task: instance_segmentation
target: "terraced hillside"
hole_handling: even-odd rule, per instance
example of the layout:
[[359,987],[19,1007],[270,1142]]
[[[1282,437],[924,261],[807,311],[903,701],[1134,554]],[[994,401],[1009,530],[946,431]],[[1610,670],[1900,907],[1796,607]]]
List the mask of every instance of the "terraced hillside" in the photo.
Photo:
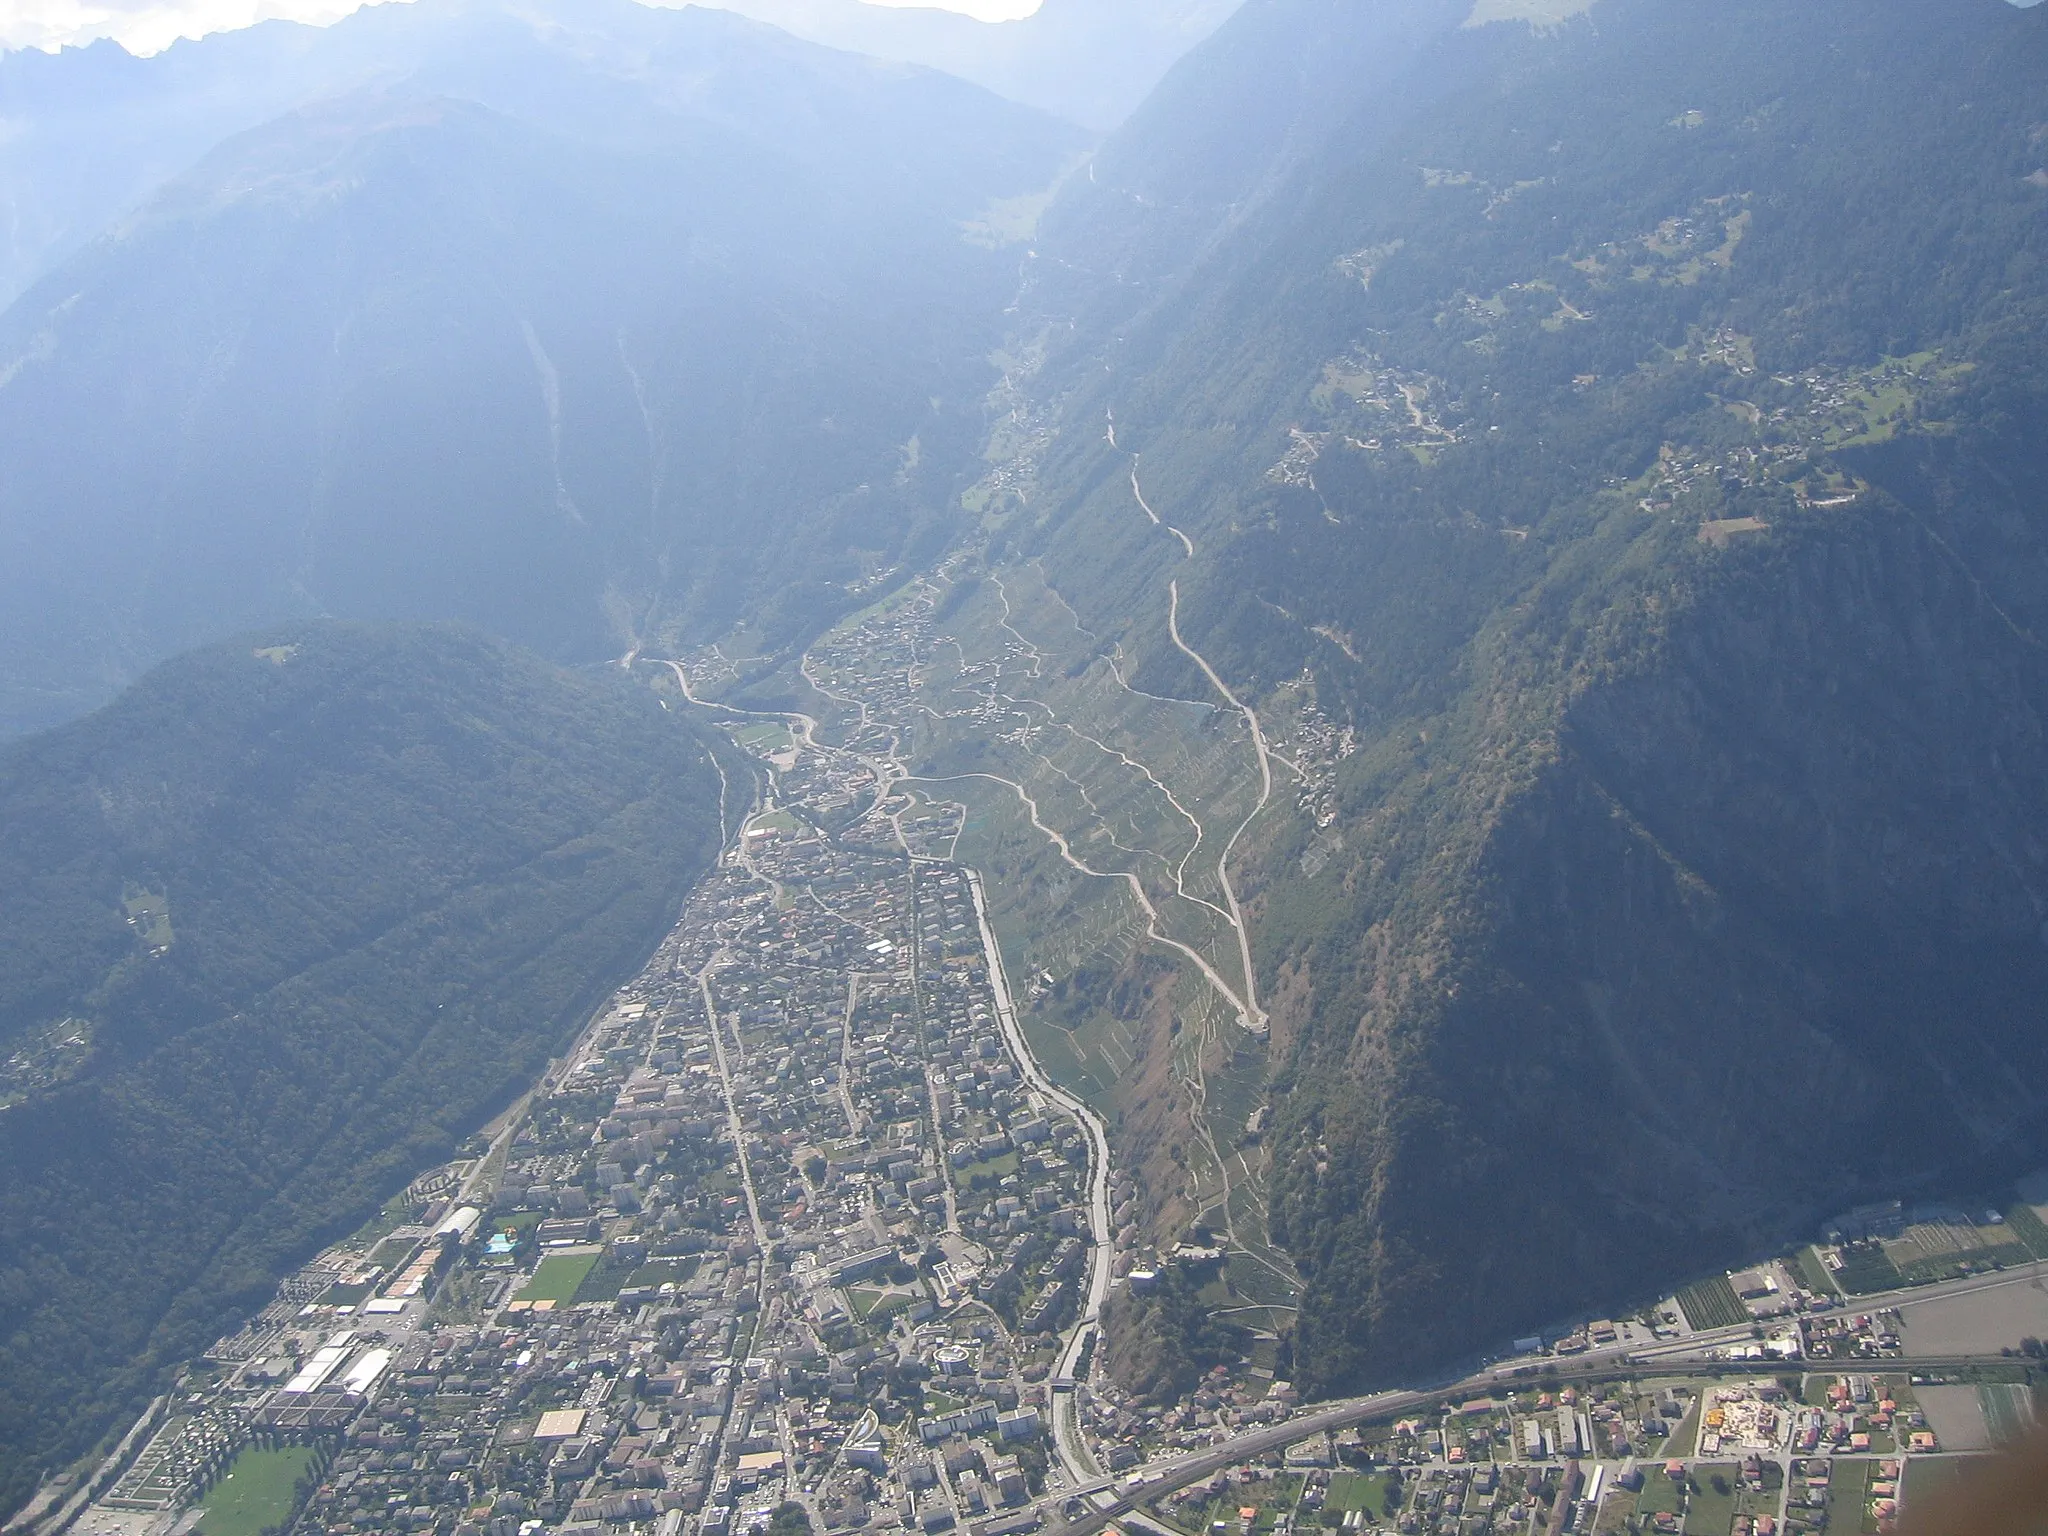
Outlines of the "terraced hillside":
[[[1234,747],[1229,790],[1160,774],[1184,803],[1219,795],[1216,841],[1236,840],[1225,912],[1243,911],[1265,1042],[1244,1041],[1273,1117],[1269,1170],[1248,1180],[1303,1282],[1293,1368],[1318,1390],[1418,1367],[1586,1309],[1603,1312],[1797,1229],[1860,1192],[1966,1181],[2039,1147],[2048,1083],[2040,1039],[2043,758],[2044,506],[2048,17],[1997,3],[1686,7],[1613,0],[1538,25],[1457,3],[1372,7],[1266,0],[1193,55],[1050,213],[1029,278],[996,464],[975,503],[1019,633],[1003,688],[1020,672],[1190,701]],[[1039,753],[1037,803],[1081,802],[1066,714],[1028,710],[1006,755]],[[1151,874],[1146,892],[1235,989],[1227,925]],[[1197,1212],[1181,1163],[1144,1157],[1140,1200],[1167,1239]],[[1138,1145],[1201,1143],[1190,1093]],[[1219,101],[1246,101],[1230,154],[1210,152]],[[1085,993],[1105,1000],[1132,970],[1109,963]],[[1152,862],[1098,837],[1087,860]],[[1117,1058],[1135,1104],[1148,1054]]]

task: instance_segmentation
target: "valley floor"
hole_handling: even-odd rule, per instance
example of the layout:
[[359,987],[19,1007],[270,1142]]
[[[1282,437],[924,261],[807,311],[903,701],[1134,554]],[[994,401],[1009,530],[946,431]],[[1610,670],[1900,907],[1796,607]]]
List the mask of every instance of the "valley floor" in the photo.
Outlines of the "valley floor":
[[[1226,852],[1271,795],[1291,791],[1306,812],[1343,742],[1298,702],[1268,713],[1138,694],[1032,567],[992,572],[952,604],[947,570],[829,636],[802,661],[811,713],[712,709],[757,767],[724,783],[732,845],[656,953],[522,1102],[360,1232],[290,1277],[264,1312],[210,1350],[107,1464],[43,1508],[40,1536],[222,1535],[252,1519],[301,1531],[758,1533],[803,1517],[813,1530],[1092,1534],[1110,1520],[1191,1536],[1326,1529],[1460,1532],[1643,1528],[1729,1536],[1783,1529],[1865,1531],[1973,1452],[2030,1424],[2034,1366],[2004,1333],[2048,1329],[2033,1262],[2008,1274],[1949,1274],[1914,1292],[1844,1293],[1838,1249],[1696,1286],[1642,1317],[1566,1330],[1461,1380],[1307,1408],[1274,1369],[1297,1278],[1265,1232],[1255,1089],[1263,1072],[1263,1020]],[[1099,1321],[1113,1293],[1145,1294],[1172,1266],[1205,1277],[1202,1300],[1245,1325],[1246,1348],[1172,1402],[1135,1402],[1104,1373]],[[1210,1225],[1215,1249],[1155,1247],[1110,1118],[1138,1119],[1127,1080],[1164,1024],[1170,1091],[1192,1126],[1184,1214]],[[1133,973],[1151,955],[1138,1007],[1107,1010],[1072,979]],[[717,654],[661,664],[676,695],[702,700],[720,683]],[[280,1494],[274,1452],[304,1454],[303,1480]]]

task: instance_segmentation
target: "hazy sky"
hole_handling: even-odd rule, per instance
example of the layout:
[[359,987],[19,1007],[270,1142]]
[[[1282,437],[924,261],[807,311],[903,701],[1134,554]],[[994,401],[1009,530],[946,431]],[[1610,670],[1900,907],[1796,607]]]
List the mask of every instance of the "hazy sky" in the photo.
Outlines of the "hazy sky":
[[[56,47],[111,36],[138,54],[157,52],[180,37],[193,37],[280,17],[325,24],[357,9],[364,0],[0,0],[0,47]],[[990,21],[1014,19],[1035,12],[1040,0],[867,0],[879,4],[923,4],[974,15]]]

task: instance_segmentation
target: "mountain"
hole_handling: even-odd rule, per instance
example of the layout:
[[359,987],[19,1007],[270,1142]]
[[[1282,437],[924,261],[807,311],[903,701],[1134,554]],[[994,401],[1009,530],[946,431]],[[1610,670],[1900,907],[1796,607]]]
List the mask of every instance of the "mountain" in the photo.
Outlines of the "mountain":
[[1175,61],[1214,32],[1242,0],[1045,0],[1028,18],[988,24],[954,12],[925,7],[880,5],[866,0],[703,0],[771,23],[797,35],[864,54],[938,68],[1095,130],[1115,129],[1142,102]]
[[0,1182],[0,1508],[18,1504],[42,1471],[76,1457],[250,1310],[321,1241],[354,1226],[523,1089],[608,989],[641,963],[720,844],[720,785],[704,741],[620,673],[571,674],[463,628],[311,624],[284,628],[184,656],[154,671],[102,711],[0,755]]
[[[39,280],[0,320],[0,710],[13,729],[75,713],[160,656],[237,626],[297,615],[463,618],[564,659],[694,646],[749,685],[813,688],[794,658],[818,630],[947,562],[890,620],[996,629],[960,673],[1027,655],[1031,679],[1144,715],[1130,751],[1046,714],[1165,803],[1234,879],[1141,848],[1029,729],[940,733],[915,772],[1015,788],[987,765],[1064,775],[1106,835],[1057,846],[1013,813],[962,821],[1006,862],[988,880],[1006,938],[1085,900],[1078,847],[1159,865],[1195,916],[1105,920],[1026,971],[1042,1038],[1114,1012],[1125,1037],[1098,1084],[1118,1140],[1120,1247],[1236,1246],[1262,1273],[1226,1319],[1179,1279],[1118,1304],[1107,1359],[1131,1376],[1184,1377],[1292,1315],[1289,1372],[1315,1393],[1397,1378],[1577,1316],[1639,1306],[1714,1265],[1760,1254],[1869,1193],[1986,1193],[2047,1150],[2048,528],[2048,12],[1979,0],[1247,0],[1084,165],[1084,134],[956,79],[812,47],[727,13],[508,9],[476,0],[426,0],[311,34],[253,30],[240,70],[285,38],[320,54],[255,122]],[[1057,665],[1012,623],[1011,592],[1060,610]],[[1187,1149],[1246,1176],[1203,1204]],[[176,82],[177,69],[98,54],[110,77]],[[1179,988],[1181,958],[1209,965],[1212,995]],[[39,1029],[72,1016],[47,985]]]
[[471,620],[563,659],[618,655],[652,632],[751,614],[770,646],[841,609],[935,538],[978,443],[1002,308],[1016,290],[1016,225],[1082,142],[1077,131],[944,75],[823,50],[728,13],[589,4],[554,20],[485,2],[371,9],[332,34],[403,78],[301,108],[236,137],[43,279],[0,317],[0,726],[17,731],[78,713],[160,657],[249,625],[294,616]]
[[[147,201],[224,141],[298,109],[364,91],[396,89],[472,100],[515,116],[598,125],[615,105],[608,92],[650,96],[670,111],[711,111],[796,151],[821,147],[786,131],[806,125],[806,111],[779,122],[774,111],[797,102],[790,70],[834,68],[811,49],[777,50],[775,41],[755,30],[718,25],[740,11],[829,47],[948,70],[1053,115],[1101,128],[1122,119],[1175,57],[1213,30],[1228,12],[1228,0],[1121,0],[1083,7],[1056,0],[1028,21],[993,27],[950,12],[896,9],[849,0],[753,0],[710,16],[613,0],[431,0],[373,5],[325,28],[278,20],[176,43],[153,57],[136,57],[109,39],[48,54],[34,49],[0,51],[0,206],[7,216],[0,244],[0,303],[11,302],[38,278]],[[1103,90],[1102,75],[1115,78],[1116,109],[1066,110],[1059,97]],[[758,112],[746,92],[763,87]],[[1004,72],[1030,77],[1012,86]]]
[[[1304,1277],[1291,1370],[1318,1393],[1394,1378],[1577,1316],[1643,1305],[1690,1275],[1766,1250],[1869,1192],[1994,1190],[2048,1150],[2048,992],[2048,649],[2048,12],[1984,0],[1499,3],[1495,0],[1253,0],[1173,73],[1046,215],[1021,314],[1056,342],[1027,389],[1049,425],[985,557],[1037,565],[1135,689],[1214,700],[1182,638],[1255,706],[1308,697],[1343,743],[1326,767],[1274,761],[1278,807],[1253,823],[1238,860],[1272,1024],[1267,1056],[1270,1227]],[[1162,1249],[1182,1235],[1188,1207],[1163,1150],[1133,1205]],[[1142,1060],[1122,1075],[1126,1096],[1165,1074]]]

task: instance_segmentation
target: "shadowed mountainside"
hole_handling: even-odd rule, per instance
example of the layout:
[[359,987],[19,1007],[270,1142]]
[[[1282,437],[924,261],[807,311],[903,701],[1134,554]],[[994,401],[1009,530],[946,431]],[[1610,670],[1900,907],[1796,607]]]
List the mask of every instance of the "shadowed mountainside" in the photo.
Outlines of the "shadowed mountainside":
[[[2048,331],[2048,13],[1996,3],[1698,7],[1606,0],[1559,26],[1469,25],[1466,5],[1256,0],[1185,61],[1048,216],[1030,298],[1053,340],[1032,391],[1058,424],[1025,502],[1011,501],[993,548],[1042,563],[1103,644],[1142,658],[1136,687],[1215,697],[1166,632],[1166,579],[1178,580],[1181,631],[1253,699],[1301,684],[1356,745],[1326,773],[1281,776],[1291,810],[1265,818],[1245,875],[1272,1019],[1273,1221],[1306,1277],[1293,1371],[1321,1392],[1439,1363],[1577,1313],[1644,1302],[1660,1287],[1783,1238],[1864,1191],[1994,1182],[2041,1149],[2048,1069],[2043,1047],[2048,576],[2048,384],[2038,363]],[[1190,534],[1192,556],[1145,509]]]

